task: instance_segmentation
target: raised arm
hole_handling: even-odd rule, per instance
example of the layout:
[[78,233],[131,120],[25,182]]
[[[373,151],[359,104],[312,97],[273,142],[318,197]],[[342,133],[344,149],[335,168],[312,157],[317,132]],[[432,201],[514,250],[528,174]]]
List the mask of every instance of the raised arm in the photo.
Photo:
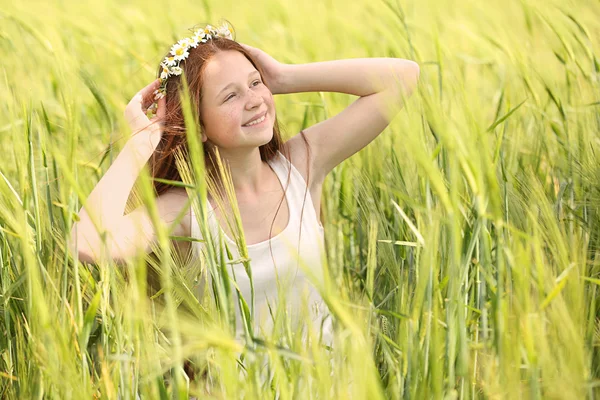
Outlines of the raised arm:
[[[158,79],[137,93],[126,108],[125,115],[134,133],[105,174],[92,191],[79,212],[79,221],[74,224],[71,231],[71,251],[77,251],[80,260],[87,262],[97,262],[102,256],[102,241],[99,231],[106,231],[106,242],[109,257],[115,261],[120,262],[139,251],[149,251],[152,243],[156,238],[151,220],[145,207],[141,207],[124,216],[126,203],[134,184],[142,169],[155,150],[162,136],[162,131],[158,119],[164,115],[164,98],[159,101],[156,119],[149,120],[142,111],[152,100],[152,93],[158,86]],[[162,196],[157,199],[158,212],[161,216],[174,214],[177,210],[173,209],[178,203],[172,194]]]
[[[312,150],[311,169],[317,182],[323,179],[337,165],[364,147],[377,137],[387,126],[404,105],[405,100],[411,95],[418,82],[420,71],[418,64],[413,61],[395,58],[359,58],[291,65],[283,63],[278,70],[277,79],[273,79],[274,84],[273,93],[287,93],[321,91],[337,92],[362,96],[337,115],[307,128],[304,132]],[[289,140],[291,146],[303,146],[303,142],[298,135]]]

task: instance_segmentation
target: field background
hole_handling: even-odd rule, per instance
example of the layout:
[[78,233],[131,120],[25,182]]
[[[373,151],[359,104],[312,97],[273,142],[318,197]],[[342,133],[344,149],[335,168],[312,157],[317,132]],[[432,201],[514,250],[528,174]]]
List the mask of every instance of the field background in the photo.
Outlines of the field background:
[[[600,4],[596,1],[355,0],[234,2],[148,1],[0,1],[0,251],[0,398],[133,398],[204,397],[221,398],[315,398],[579,399],[600,397],[599,245],[600,213],[600,62],[599,58]],[[258,342],[242,347],[191,294],[195,274],[168,260],[157,263],[166,290],[148,300],[145,264],[137,258],[127,268],[77,263],[64,252],[74,214],[130,135],[122,113],[131,96],[155,78],[156,66],[170,46],[196,24],[215,23],[222,17],[232,22],[239,41],[261,48],[282,62],[298,63],[360,57],[400,57],[416,61],[421,67],[421,86],[395,120],[374,143],[336,168],[326,181],[322,202],[332,281],[325,294],[339,323],[338,345],[332,353],[315,347],[304,348],[283,330],[277,338],[290,345],[280,349]],[[326,92],[276,96],[278,117],[286,137],[344,109],[354,97]],[[200,378],[188,382],[181,365],[190,358]]]

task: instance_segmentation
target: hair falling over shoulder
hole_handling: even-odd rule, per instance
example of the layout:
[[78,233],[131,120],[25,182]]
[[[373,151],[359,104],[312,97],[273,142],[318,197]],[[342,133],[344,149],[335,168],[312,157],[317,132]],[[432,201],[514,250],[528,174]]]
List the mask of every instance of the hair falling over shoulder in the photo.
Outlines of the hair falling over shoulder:
[[[213,37],[212,39],[189,49],[189,56],[179,65],[183,71],[182,75],[172,76],[166,81],[165,99],[167,104],[163,124],[164,130],[161,140],[154,153],[149,160],[149,166],[153,178],[182,182],[181,175],[176,162],[178,152],[185,160],[189,159],[189,151],[182,104],[180,98],[183,87],[182,79],[186,79],[192,105],[197,111],[199,133],[204,131],[200,109],[202,97],[203,73],[208,61],[218,52],[232,50],[237,51],[244,55],[258,71],[263,79],[264,74],[260,66],[246,50],[237,41],[223,37]],[[291,153],[281,137],[279,124],[276,116],[274,123],[272,140],[258,148],[263,162],[273,160],[279,151],[291,162]],[[170,184],[154,180],[154,187],[157,197],[174,187]],[[212,165],[213,155],[207,146],[203,146],[204,159],[208,166]],[[307,148],[307,160],[310,160],[310,146],[302,130],[300,134]],[[276,216],[285,198],[286,184],[282,198],[277,208]],[[159,65],[157,72],[158,77],[163,71],[163,66]],[[305,192],[302,210],[303,214],[306,196]],[[291,167],[287,179],[289,185]],[[269,231],[272,232],[274,218]],[[214,170],[214,168],[208,168],[207,171]],[[308,192],[308,181],[306,190]]]
[[[248,52],[236,41],[220,37],[214,38],[189,50],[189,55],[185,61],[180,64],[183,71],[182,75],[170,77],[167,82],[166,89],[166,111],[163,123],[164,131],[160,142],[149,161],[150,170],[153,178],[157,178],[182,182],[176,163],[175,153],[179,151],[186,157],[189,153],[186,137],[186,131],[182,105],[180,99],[180,93],[183,89],[182,79],[186,79],[192,104],[197,111],[199,128],[201,133],[203,128],[202,118],[200,107],[202,96],[203,72],[207,63],[216,52],[231,50],[237,51],[243,54],[259,72],[263,77],[263,71]],[[274,122],[273,136],[270,142],[259,147],[261,159],[265,162],[274,158],[278,151],[288,156],[289,152],[282,139],[277,117]],[[161,195],[173,186],[166,183],[155,181],[153,186],[157,195]],[[204,145],[203,150],[207,162],[212,158],[208,148]],[[162,67],[158,67],[157,77],[162,71]]]

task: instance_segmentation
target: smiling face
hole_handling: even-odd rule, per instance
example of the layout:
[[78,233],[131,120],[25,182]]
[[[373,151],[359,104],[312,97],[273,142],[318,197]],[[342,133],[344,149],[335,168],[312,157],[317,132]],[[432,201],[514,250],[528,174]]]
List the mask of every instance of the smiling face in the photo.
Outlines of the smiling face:
[[[275,118],[275,108],[272,94],[263,82],[259,73],[249,60],[240,52],[232,50],[218,52],[209,59],[203,71],[203,77],[202,98],[200,108],[204,130],[203,140],[224,150],[229,150],[243,148],[255,148],[269,142],[273,136],[273,126]],[[244,125],[261,113],[265,115],[264,122],[251,126]]]

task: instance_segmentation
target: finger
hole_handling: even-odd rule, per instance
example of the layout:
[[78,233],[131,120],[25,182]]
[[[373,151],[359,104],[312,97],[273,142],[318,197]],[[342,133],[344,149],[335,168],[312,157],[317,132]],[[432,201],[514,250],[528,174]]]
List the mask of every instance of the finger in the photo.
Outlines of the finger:
[[154,97],[155,96],[153,92],[148,96],[144,97],[141,104],[142,109],[146,109],[152,104],[155,102]]
[[160,81],[161,80],[157,79],[156,80],[152,82],[137,93],[141,95],[141,101],[142,103],[146,103],[147,101],[152,100],[154,96],[153,92],[160,87]]
[[160,98],[156,104],[156,108],[154,111],[154,116],[151,120],[152,125],[153,124],[157,124],[159,128],[160,127],[164,126],[164,121],[166,113],[166,98]]
[[164,98],[159,99],[157,105],[157,109],[156,113],[158,118],[162,121],[164,118],[166,114],[166,97],[162,97]]

